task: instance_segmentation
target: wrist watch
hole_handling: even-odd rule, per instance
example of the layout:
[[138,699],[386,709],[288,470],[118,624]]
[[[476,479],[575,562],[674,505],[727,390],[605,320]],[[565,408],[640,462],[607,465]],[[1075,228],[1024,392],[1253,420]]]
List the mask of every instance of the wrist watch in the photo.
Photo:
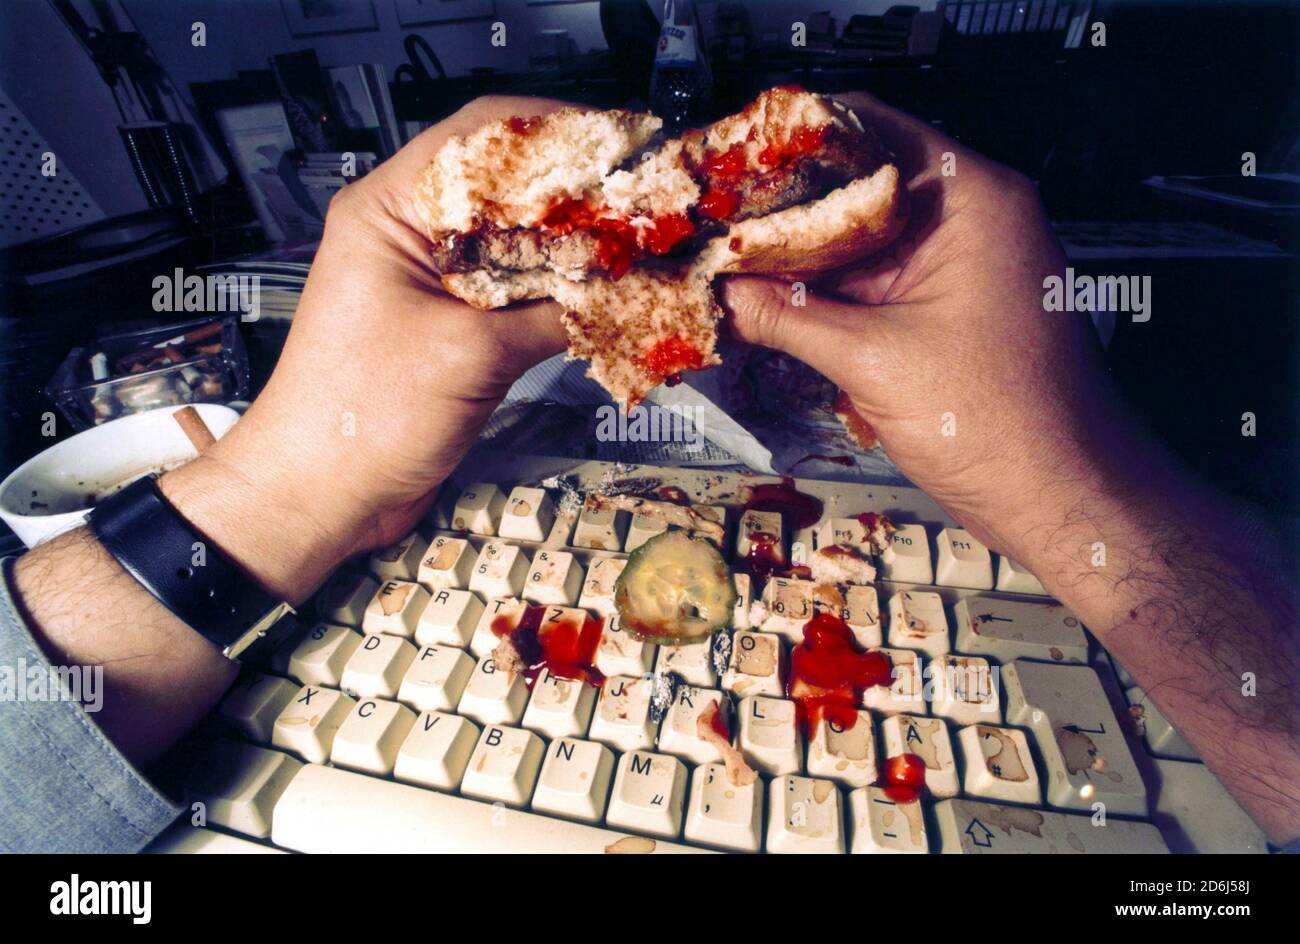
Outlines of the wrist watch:
[[140,583],[171,612],[218,647],[227,659],[256,662],[266,657],[296,620],[294,607],[269,595],[180,515],[165,499],[158,486],[158,474],[149,474],[96,505],[88,517],[88,525],[106,550]]

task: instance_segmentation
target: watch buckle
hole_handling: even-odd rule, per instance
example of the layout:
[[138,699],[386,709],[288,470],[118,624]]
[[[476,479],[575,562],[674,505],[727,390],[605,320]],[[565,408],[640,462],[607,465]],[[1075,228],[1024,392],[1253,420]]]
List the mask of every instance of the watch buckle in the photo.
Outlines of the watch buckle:
[[262,638],[283,618],[287,615],[296,615],[297,611],[288,602],[280,602],[249,627],[249,629],[225,648],[222,653],[224,657],[233,661],[237,661],[245,650]]

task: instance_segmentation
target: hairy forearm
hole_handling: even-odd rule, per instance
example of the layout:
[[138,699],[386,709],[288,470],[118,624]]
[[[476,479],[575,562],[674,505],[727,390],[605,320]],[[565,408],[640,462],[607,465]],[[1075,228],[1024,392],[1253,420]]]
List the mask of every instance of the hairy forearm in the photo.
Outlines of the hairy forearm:
[[213,646],[167,610],[110,556],[87,529],[81,528],[56,538],[20,558],[14,569],[14,594],[37,641],[53,664],[103,666],[104,704],[93,716],[106,735],[135,763],[146,763],[193,725],[213,705],[234,677],[236,667]]
[[1147,449],[1114,449],[1107,460],[1082,463],[1042,488],[1035,506],[1036,522],[1019,532],[1016,548],[1054,596],[1070,607],[1132,675],[1276,843],[1300,838],[1300,641],[1292,561],[1268,529],[1182,471],[1170,458]]

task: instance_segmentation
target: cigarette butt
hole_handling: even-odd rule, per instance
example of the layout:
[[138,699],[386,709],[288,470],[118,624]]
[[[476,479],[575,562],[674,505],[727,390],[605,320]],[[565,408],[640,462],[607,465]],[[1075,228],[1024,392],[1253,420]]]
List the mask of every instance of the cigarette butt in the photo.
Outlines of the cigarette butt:
[[186,406],[172,414],[174,418],[198,453],[201,453],[208,447],[217,441],[196,409],[192,406]]

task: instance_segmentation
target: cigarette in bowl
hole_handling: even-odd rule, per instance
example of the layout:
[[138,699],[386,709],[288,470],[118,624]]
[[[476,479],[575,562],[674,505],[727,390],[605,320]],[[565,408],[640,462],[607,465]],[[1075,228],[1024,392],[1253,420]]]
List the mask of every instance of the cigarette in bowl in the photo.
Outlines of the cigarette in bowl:
[[196,409],[192,406],[186,406],[172,414],[176,421],[197,452],[201,453],[209,446],[214,443],[216,439]]

